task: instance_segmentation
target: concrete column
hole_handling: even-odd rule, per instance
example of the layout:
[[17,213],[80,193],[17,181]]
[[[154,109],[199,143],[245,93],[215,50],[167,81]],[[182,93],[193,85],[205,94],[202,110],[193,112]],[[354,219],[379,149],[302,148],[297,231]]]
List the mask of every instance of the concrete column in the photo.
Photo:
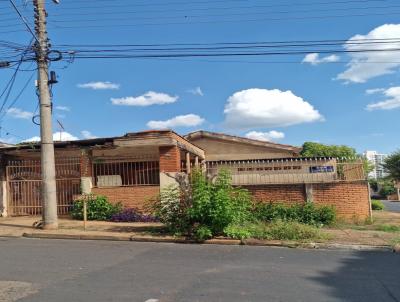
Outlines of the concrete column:
[[186,154],[186,173],[189,174],[191,173],[191,167],[190,154],[188,151]]
[[312,203],[313,201],[313,185],[311,184],[305,184],[306,201],[307,202],[308,202]]
[[92,178],[90,177],[81,177],[81,193],[84,194],[90,194],[92,191],[93,184],[92,183]]
[[159,161],[160,169],[160,191],[170,186],[174,185],[178,185],[176,178],[179,173],[181,173],[181,161],[180,152],[181,152],[179,148],[175,146],[169,146],[165,147],[159,147],[160,157],[160,163]]
[[7,188],[7,181],[1,181],[1,198],[0,211],[1,217],[7,217],[8,215],[8,207]]
[[198,168],[199,166],[199,158],[197,155],[195,158],[195,167]]

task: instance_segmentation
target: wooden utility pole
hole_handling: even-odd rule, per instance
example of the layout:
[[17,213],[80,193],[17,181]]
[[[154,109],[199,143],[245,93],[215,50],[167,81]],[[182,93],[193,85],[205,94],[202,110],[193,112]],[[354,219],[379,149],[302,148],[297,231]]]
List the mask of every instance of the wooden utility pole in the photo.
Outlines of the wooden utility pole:
[[43,220],[43,229],[58,229],[57,204],[56,184],[55,171],[55,161],[53,137],[52,122],[52,107],[49,86],[48,63],[48,40],[46,28],[46,21],[45,0],[33,0],[35,15],[35,31],[37,39],[36,48],[36,56],[38,71],[38,86],[40,106],[40,125],[41,147],[41,162],[42,184]]

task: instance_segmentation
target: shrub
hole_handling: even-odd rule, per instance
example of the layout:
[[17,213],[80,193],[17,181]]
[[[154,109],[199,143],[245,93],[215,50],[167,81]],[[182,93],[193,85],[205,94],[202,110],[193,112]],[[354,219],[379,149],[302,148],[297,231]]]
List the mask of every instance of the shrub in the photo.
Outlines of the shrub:
[[231,184],[231,177],[228,171],[222,170],[219,173],[214,183],[208,181],[201,171],[194,170],[188,185],[184,181],[180,181],[180,187],[176,186],[168,188],[162,191],[159,199],[156,203],[154,212],[157,217],[168,226],[171,231],[183,233],[190,236],[203,238],[222,234],[225,227],[234,222],[239,222],[248,220],[251,216],[252,200],[250,193],[244,189],[234,188]]
[[[110,203],[105,196],[97,196],[91,195],[87,197],[87,220],[101,220],[105,221],[110,219],[115,214],[121,212],[122,208],[121,203],[114,204]],[[71,211],[71,215],[73,219],[83,220],[83,210],[84,198],[74,202],[73,207]]]
[[384,210],[384,205],[381,201],[377,200],[372,200],[371,203],[372,210],[374,210],[379,211]]
[[235,239],[241,239],[251,238],[273,240],[302,240],[317,239],[322,238],[318,228],[308,225],[292,221],[285,221],[277,220],[272,222],[266,223],[258,222],[254,223],[232,224],[225,228],[225,235]]
[[387,198],[388,196],[393,194],[396,193],[396,189],[392,181],[384,180],[381,184],[381,189],[380,187],[379,195],[384,198]]
[[329,225],[335,222],[336,218],[336,212],[334,208],[329,206],[316,206],[312,203],[308,203],[304,205],[297,205],[289,206],[281,204],[270,203],[266,204],[264,203],[260,203],[256,205],[254,212],[256,218],[262,221],[269,221],[269,222],[277,220],[288,221],[295,221],[306,224],[319,226],[324,225]]
[[125,208],[127,209],[123,209],[121,212],[113,214],[110,220],[114,222],[145,222],[143,223],[150,222],[158,222],[159,220],[155,217],[151,215],[147,215],[143,214],[139,211],[137,209],[129,208]]
[[161,191],[159,198],[155,202],[153,206],[153,211],[155,216],[168,227],[168,229],[174,233],[178,233],[183,232],[188,229],[189,225],[190,225],[187,213],[186,203],[182,201],[182,195],[179,187],[175,185],[171,185]]
[[200,241],[206,240],[212,238],[213,236],[213,234],[211,230],[208,226],[202,225],[198,225],[200,226],[196,226],[193,230],[193,234],[194,238]]

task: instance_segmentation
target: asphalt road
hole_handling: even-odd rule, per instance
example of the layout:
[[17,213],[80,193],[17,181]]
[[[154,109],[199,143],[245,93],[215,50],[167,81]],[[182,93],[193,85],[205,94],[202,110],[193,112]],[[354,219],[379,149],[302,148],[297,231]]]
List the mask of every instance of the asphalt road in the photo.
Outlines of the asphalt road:
[[280,301],[400,301],[400,255],[387,252],[366,252],[332,251],[236,246],[189,245],[119,242],[18,239],[8,239],[0,238],[0,301],[36,301],[40,302],[71,301],[75,302],[104,301],[156,302],[205,301],[209,302]]
[[387,211],[394,212],[400,212],[400,202],[398,201],[390,201],[382,200],[385,206],[385,210]]

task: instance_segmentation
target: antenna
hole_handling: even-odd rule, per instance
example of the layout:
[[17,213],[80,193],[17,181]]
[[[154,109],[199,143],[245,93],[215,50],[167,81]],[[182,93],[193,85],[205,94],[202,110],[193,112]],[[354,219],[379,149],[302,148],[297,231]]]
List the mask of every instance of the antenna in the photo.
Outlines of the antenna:
[[59,124],[60,130],[60,141],[62,141],[62,134],[64,130],[65,132],[65,129],[62,123],[57,119],[57,121],[56,119],[58,126]]

